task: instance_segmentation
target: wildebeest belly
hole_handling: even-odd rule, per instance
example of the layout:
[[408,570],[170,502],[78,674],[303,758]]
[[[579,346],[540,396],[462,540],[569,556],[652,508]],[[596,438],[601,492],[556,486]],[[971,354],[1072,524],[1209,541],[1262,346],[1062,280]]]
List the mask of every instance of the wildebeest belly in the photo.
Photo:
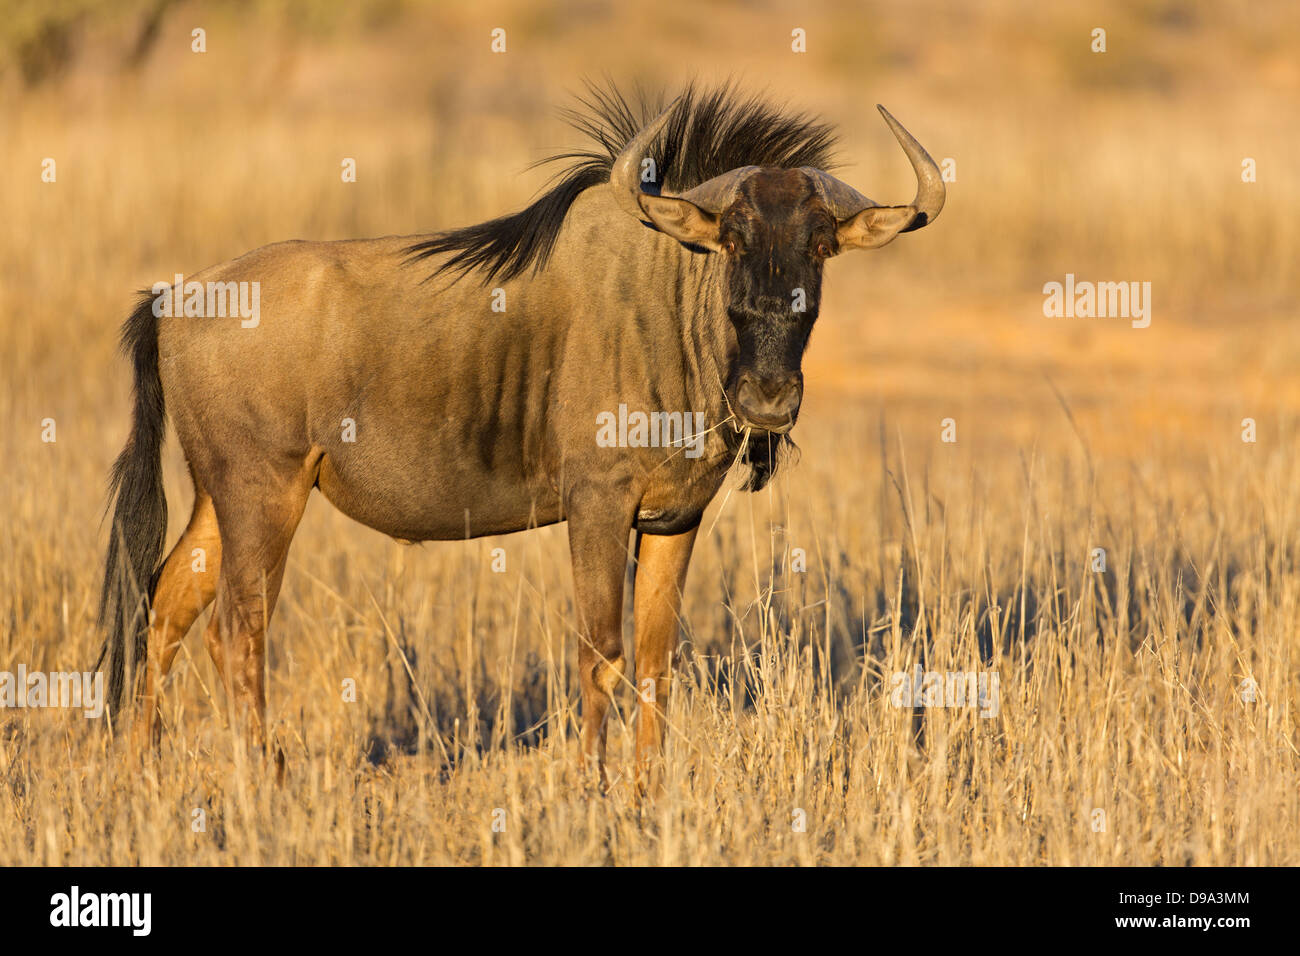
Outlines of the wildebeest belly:
[[408,347],[406,356],[391,348],[375,351],[364,376],[353,371],[338,382],[321,380],[315,388],[307,428],[313,444],[324,452],[317,486],[344,514],[395,537],[410,540],[453,539],[518,531],[560,520],[560,497],[551,477],[545,401],[522,390],[518,381],[494,370],[488,375],[479,363],[460,361],[451,349],[428,350],[413,360],[416,347]]
[[378,462],[327,453],[320,464],[317,486],[334,506],[355,520],[398,539],[410,541],[459,539],[514,532],[557,522],[562,517],[559,496],[551,489],[526,482],[522,477],[498,471],[483,471],[463,463],[430,461],[427,467],[394,468]]

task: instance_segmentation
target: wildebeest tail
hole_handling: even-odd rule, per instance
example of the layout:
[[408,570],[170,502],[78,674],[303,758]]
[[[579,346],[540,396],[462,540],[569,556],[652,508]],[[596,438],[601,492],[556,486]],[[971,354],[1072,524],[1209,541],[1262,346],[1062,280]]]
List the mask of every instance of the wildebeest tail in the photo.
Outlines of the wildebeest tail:
[[108,705],[121,713],[125,700],[129,676],[141,673],[146,654],[148,605],[165,542],[167,511],[162,475],[161,454],[165,431],[165,404],[158,364],[158,320],[153,311],[154,296],[146,291],[137,307],[123,325],[121,342],[134,370],[134,402],[132,428],[126,445],[114,463],[109,483],[108,507],[112,517],[99,609],[99,622],[105,636],[96,670],[107,660],[109,685]]

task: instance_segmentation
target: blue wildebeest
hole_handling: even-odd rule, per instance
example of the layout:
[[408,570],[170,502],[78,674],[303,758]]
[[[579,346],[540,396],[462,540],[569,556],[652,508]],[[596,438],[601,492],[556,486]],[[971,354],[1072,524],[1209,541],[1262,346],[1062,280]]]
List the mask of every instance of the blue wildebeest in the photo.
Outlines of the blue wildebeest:
[[[818,314],[824,263],[841,252],[879,247],[936,219],[946,195],[938,168],[918,142],[881,107],[920,184],[911,204],[880,206],[826,172],[835,136],[829,125],[769,107],[726,87],[706,93],[691,87],[662,112],[599,88],[569,117],[595,147],[555,157],[570,162],[553,187],[524,210],[479,224],[427,236],[272,244],[192,277],[200,307],[185,283],[173,308],[158,308],[168,290],[146,292],[122,332],[135,377],[134,424],[111,478],[112,523],[101,605],[113,705],[120,711],[131,685],[144,707],[140,727],[157,734],[159,685],[190,626],[214,597],[217,605],[204,640],[238,714],[254,740],[265,742],[264,641],[292,538],[313,488],[347,515],[394,538],[416,541],[498,535],[567,520],[578,618],[583,753],[601,766],[610,694],[626,679],[621,617],[629,538],[635,532],[635,687],[644,689],[635,733],[639,766],[661,748],[681,593],[700,517],[733,466],[748,490],[763,488],[779,462],[802,398],[801,359]],[[193,479],[195,498],[190,521],[165,561],[166,508],[159,457],[169,413]],[[203,287],[235,290],[253,282],[260,291],[256,322],[203,314]],[[599,441],[600,430],[618,414],[617,441]],[[191,569],[194,548],[207,553],[206,570]],[[666,434],[647,440],[648,419]]]

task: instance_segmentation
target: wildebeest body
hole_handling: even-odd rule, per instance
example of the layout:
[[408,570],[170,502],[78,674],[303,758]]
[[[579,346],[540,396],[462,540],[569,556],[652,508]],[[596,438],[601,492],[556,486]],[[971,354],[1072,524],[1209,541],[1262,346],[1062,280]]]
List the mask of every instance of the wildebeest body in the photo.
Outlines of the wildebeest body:
[[[699,99],[691,90],[649,124],[614,94],[597,94],[593,116],[577,121],[603,148],[583,154],[559,185],[519,214],[453,232],[360,241],[279,243],[189,278],[194,283],[258,283],[257,319],[156,313],[147,297],[125,325],[124,342],[136,369],[133,433],[113,472],[114,523],[101,606],[114,702],[120,706],[131,654],[144,660],[145,730],[156,728],[157,688],[186,632],[207,602],[217,601],[205,640],[228,691],[257,738],[263,738],[265,634],[295,529],[313,488],[362,524],[403,540],[459,539],[568,521],[577,611],[584,752],[603,767],[605,717],[612,692],[625,679],[621,588],[634,530],[638,765],[644,765],[661,746],[682,587],[699,520],[734,464],[743,464],[751,491],[768,481],[798,415],[802,394],[801,360],[819,311],[824,262],[844,249],[877,247],[934,220],[943,203],[943,187],[934,161],[890,115],[883,113],[918,174],[918,198],[906,206],[879,206],[826,173],[828,128],[783,115],[725,90]],[[159,462],[164,416],[169,412],[195,482],[195,511],[171,554],[160,564],[166,513]],[[704,423],[698,444],[597,439],[599,419],[629,409]],[[142,590],[153,615],[147,629],[138,618]],[[196,548],[209,556],[201,572],[189,563]]]
[[[168,405],[181,444],[200,481],[215,494],[232,459],[240,472],[296,470],[304,459],[316,457],[320,491],[346,515],[398,539],[420,541],[506,533],[562,521],[565,484],[588,479],[608,493],[633,498],[642,530],[663,534],[695,525],[735,457],[719,431],[707,436],[704,454],[692,459],[677,449],[603,449],[596,446],[596,411],[618,408],[702,410],[710,427],[728,417],[720,383],[735,339],[713,323],[699,301],[711,294],[710,258],[625,219],[604,191],[591,190],[576,199],[548,269],[536,276],[503,281],[505,312],[494,312],[492,290],[467,282],[426,281],[427,271],[404,265],[401,253],[414,239],[278,243],[192,277],[194,281],[260,281],[261,305],[258,326],[245,329],[237,319],[166,317],[159,320],[160,371],[165,392],[187,396]],[[629,297],[627,262],[603,254],[606,244],[637,248],[637,267],[647,278]],[[602,455],[613,465],[592,476],[592,458]],[[654,273],[684,277],[687,281],[662,282]]]

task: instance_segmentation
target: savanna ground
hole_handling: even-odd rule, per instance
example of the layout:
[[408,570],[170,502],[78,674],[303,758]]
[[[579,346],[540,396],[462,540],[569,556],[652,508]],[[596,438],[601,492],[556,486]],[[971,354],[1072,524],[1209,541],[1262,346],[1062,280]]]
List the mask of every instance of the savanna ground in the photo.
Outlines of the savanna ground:
[[[722,493],[705,518],[687,588],[664,793],[639,804],[629,783],[631,688],[611,724],[611,792],[594,797],[577,763],[574,618],[564,528],[469,542],[403,546],[350,522],[316,497],[296,538],[268,649],[270,715],[290,765],[278,789],[231,744],[219,689],[196,627],[167,685],[162,755],[139,764],[96,722],[55,710],[0,711],[0,864],[1300,864],[1297,728],[1300,604],[1297,551],[1300,201],[1300,9],[1291,3],[906,3],[584,4],[540,10],[522,3],[321,5],[298,3],[7,2],[0,33],[0,413],[0,671],[88,669],[93,662],[105,475],[129,425],[129,369],[114,349],[135,290],[277,240],[413,233],[482,219],[521,206],[547,178],[526,164],[575,140],[556,114],[587,75],[657,86],[729,78],[842,125],[845,180],[879,201],[906,202],[915,184],[873,105],[884,102],[957,177],[935,227],[830,264],[825,305],[806,360],[799,463],[758,496]],[[1042,285],[1064,278],[1152,282],[1152,321],[1044,318]],[[915,667],[998,673],[999,711],[891,706],[890,677]],[[166,461],[173,540],[188,514],[191,492],[174,443]],[[507,30],[507,53],[490,53],[492,28]],[[341,183],[342,158],[357,159],[357,183]],[[207,53],[190,52],[193,28],[206,29]],[[1107,52],[1091,52],[1093,28],[1107,30]],[[43,158],[57,160],[57,182],[41,182]],[[793,28],[806,30],[807,53],[791,52]],[[1258,182],[1242,182],[1244,158],[1256,160]]]

